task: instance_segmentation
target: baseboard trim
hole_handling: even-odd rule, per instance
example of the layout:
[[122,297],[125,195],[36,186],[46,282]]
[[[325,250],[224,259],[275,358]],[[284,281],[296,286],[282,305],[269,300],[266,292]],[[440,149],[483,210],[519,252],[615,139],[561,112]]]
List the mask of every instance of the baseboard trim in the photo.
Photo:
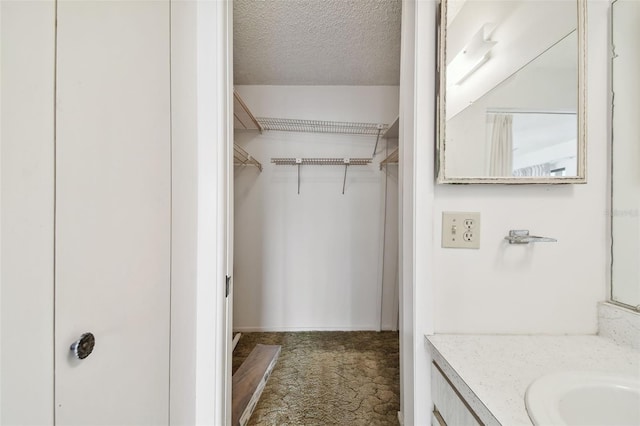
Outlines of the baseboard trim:
[[316,327],[312,326],[304,327],[234,327],[233,331],[234,333],[239,332],[292,332],[315,331],[380,331],[377,327],[373,325],[369,326],[362,326],[340,327]]
[[404,424],[403,417],[403,415],[401,411],[399,411],[397,412],[397,416],[400,426],[402,426]]

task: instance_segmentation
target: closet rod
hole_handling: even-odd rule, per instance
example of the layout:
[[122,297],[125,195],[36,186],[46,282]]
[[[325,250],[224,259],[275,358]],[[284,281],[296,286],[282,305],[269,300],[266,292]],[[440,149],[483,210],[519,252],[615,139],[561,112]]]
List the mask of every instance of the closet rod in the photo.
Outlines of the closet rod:
[[348,134],[363,135],[379,135],[388,128],[388,124],[331,121],[311,120],[277,118],[257,117],[256,119],[260,124],[264,130],[286,131],[297,132],[322,133]]

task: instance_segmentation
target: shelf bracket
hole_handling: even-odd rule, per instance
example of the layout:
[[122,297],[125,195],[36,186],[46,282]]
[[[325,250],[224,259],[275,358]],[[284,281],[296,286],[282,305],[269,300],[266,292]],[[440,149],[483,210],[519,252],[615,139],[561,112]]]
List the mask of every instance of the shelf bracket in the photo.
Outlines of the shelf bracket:
[[297,193],[299,196],[300,192],[300,168],[302,163],[302,159],[300,158],[296,158],[295,160],[297,167]]
[[345,191],[346,183],[346,179],[348,167],[350,162],[348,158],[345,158],[344,161],[345,166],[343,182],[342,194],[344,195]]
[[377,134],[376,141],[373,152],[372,157],[372,158],[375,157],[376,152],[380,137],[381,132],[383,128],[383,126],[379,124],[377,128]]

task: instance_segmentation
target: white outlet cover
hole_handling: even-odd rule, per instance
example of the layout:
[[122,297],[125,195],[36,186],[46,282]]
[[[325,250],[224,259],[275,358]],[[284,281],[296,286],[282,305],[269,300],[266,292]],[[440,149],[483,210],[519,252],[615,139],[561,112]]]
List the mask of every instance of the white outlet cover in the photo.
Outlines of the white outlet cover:
[[442,248],[455,248],[480,249],[480,212],[442,212]]

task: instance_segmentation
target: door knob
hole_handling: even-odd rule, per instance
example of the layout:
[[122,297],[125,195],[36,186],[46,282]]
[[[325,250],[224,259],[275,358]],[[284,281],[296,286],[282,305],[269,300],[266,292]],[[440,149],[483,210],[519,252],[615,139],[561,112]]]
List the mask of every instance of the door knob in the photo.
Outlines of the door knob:
[[94,348],[95,344],[95,338],[93,334],[88,332],[81,335],[80,339],[73,343],[69,348],[78,359],[84,359],[89,356],[92,352]]

